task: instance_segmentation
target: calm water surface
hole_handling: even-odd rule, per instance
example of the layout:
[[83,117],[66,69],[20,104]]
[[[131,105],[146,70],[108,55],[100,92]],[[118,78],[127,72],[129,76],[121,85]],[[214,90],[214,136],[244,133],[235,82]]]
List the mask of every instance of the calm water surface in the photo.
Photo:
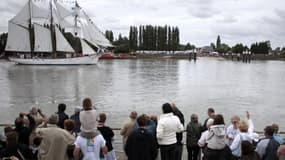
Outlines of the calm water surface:
[[58,103],[64,103],[68,104],[67,113],[72,114],[74,107],[81,104],[82,99],[86,97],[91,97],[99,111],[107,113],[108,118],[107,123],[113,127],[121,127],[127,116],[130,111],[135,110],[140,113],[155,114],[161,114],[161,105],[166,102],[175,102],[183,113],[188,123],[191,113],[197,113],[202,122],[206,117],[206,111],[208,107],[214,107],[217,113],[223,113],[228,123],[230,117],[235,114],[245,118],[245,111],[250,111],[255,124],[256,129],[262,130],[264,126],[276,122],[280,125],[281,130],[285,131],[284,105],[285,103],[285,61],[254,61],[250,63],[235,62],[209,58],[200,58],[196,63],[185,60],[118,60],[102,61],[96,66],[91,65],[83,66],[29,66],[17,65],[7,62],[0,62],[0,108],[1,112],[0,123],[12,123],[14,119],[20,111],[28,111],[31,107],[36,105],[41,107],[45,114],[50,114],[56,112]]

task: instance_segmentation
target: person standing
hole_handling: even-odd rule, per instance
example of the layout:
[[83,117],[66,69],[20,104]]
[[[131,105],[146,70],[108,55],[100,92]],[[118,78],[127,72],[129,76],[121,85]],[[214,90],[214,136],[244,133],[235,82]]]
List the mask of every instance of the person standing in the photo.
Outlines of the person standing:
[[[29,138],[36,126],[36,123],[34,119],[30,114],[24,113],[20,113],[20,115],[17,119],[16,117],[15,123],[15,127],[14,131],[16,131],[18,133],[19,137],[18,142],[21,144],[27,144],[25,145],[29,146]],[[25,116],[28,118],[29,122],[29,126],[24,126],[24,120]]]
[[192,114],[191,117],[191,121],[188,123],[186,131],[187,131],[186,143],[187,147],[188,155],[188,160],[197,160],[200,149],[199,144],[198,146],[198,141],[201,136],[202,126],[198,121],[198,116],[196,114]]
[[116,160],[115,150],[114,152],[113,148],[112,143],[114,136],[115,136],[113,131],[110,127],[106,126],[105,127],[106,117],[107,119],[106,114],[102,113],[100,113],[99,116],[97,128],[101,133],[104,138],[106,142],[106,146],[108,150],[107,154],[105,155],[104,160]]
[[68,160],[67,150],[69,145],[73,144],[75,139],[73,135],[72,135],[67,131],[57,126],[58,122],[58,114],[54,114],[50,116],[48,120],[48,124],[47,128],[38,128],[37,127],[36,132],[42,139],[42,140],[40,144],[38,153],[39,155],[39,159],[42,160],[50,160],[54,159],[63,160]]
[[64,129],[64,121],[67,119],[69,119],[69,117],[65,112],[66,108],[66,104],[62,103],[58,105],[58,112],[55,114],[57,114],[59,119],[58,120],[58,124],[57,124],[60,128]]
[[274,130],[273,138],[281,145],[284,144],[284,140],[281,136],[278,131],[279,131],[279,127],[278,124],[274,124],[276,123],[272,124],[272,126]]
[[183,125],[180,122],[179,118],[173,114],[173,111],[171,105],[168,103],[166,103],[162,105],[162,109],[163,113],[158,121],[157,130],[157,139],[158,143],[160,146],[161,160],[174,160],[175,158],[175,150],[177,141],[176,137],[176,133],[182,132],[184,129]]
[[[182,132],[180,133],[176,133],[176,137],[177,141],[176,143],[177,147],[176,145],[175,156],[175,160],[181,160],[182,156],[183,148],[183,144],[182,140],[183,138],[183,134]],[[180,110],[178,109],[174,103],[171,104],[173,110],[173,114],[179,118],[181,124],[184,126],[184,121],[185,123],[184,116]]]
[[222,115],[219,114],[214,117],[214,120],[213,124],[210,128],[209,133],[207,139],[208,143],[206,148],[205,149],[205,158],[208,160],[227,160],[223,153],[226,146],[226,139],[225,126],[224,119]]
[[129,116],[130,120],[124,124],[124,125],[121,131],[120,130],[120,135],[123,136],[123,145],[125,146],[127,139],[130,134],[133,130],[134,129],[134,125],[136,121],[137,116],[137,112],[136,111],[132,111]]
[[237,134],[238,136],[239,132],[239,127],[238,129],[239,125],[240,117],[235,115],[235,117],[234,115],[231,119],[231,123],[233,123],[229,126],[227,128],[226,132],[228,141],[228,145],[230,146],[235,138]]
[[278,148],[280,145],[273,137],[274,132],[274,128],[271,126],[266,126],[264,130],[264,132],[265,138],[260,140],[256,147],[255,151],[257,152],[262,160],[278,160],[277,153]]
[[231,145],[230,144],[230,148],[234,157],[236,158],[234,159],[240,159],[240,158],[242,154],[242,150],[241,145],[243,141],[247,141],[251,143],[253,143],[253,139],[252,135],[248,130],[249,127],[247,122],[243,120],[241,120],[239,126],[239,131],[240,131],[235,137]]
[[145,127],[147,123],[147,119],[146,121],[145,116],[142,115],[137,118],[137,123],[139,128],[135,129],[129,136],[127,140],[125,148],[125,152],[128,158],[128,160],[155,160],[155,159],[157,155],[157,150],[156,143],[154,137]]
[[214,119],[215,115],[215,110],[212,108],[208,108],[207,112],[208,116],[208,117],[204,122],[203,126],[203,130],[201,131],[206,131],[207,130],[207,126],[206,125],[209,118],[210,118]]
[[70,119],[72,119],[75,123],[74,131],[76,134],[77,136],[79,134],[81,130],[80,129],[81,125],[80,120],[80,116],[79,116],[81,109],[81,107],[77,106],[76,108],[75,106],[74,113],[75,114],[71,115]]

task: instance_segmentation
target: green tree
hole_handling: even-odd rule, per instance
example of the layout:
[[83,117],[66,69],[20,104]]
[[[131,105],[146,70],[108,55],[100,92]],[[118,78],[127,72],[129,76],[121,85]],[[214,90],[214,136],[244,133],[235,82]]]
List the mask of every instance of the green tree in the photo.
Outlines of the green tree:
[[220,35],[218,35],[216,43],[216,50],[219,51],[221,47],[221,42]]
[[2,33],[0,36],[0,53],[4,51],[5,49],[5,48],[7,41],[8,33]]
[[106,38],[112,43],[114,39],[113,32],[110,30],[106,30],[105,33]]

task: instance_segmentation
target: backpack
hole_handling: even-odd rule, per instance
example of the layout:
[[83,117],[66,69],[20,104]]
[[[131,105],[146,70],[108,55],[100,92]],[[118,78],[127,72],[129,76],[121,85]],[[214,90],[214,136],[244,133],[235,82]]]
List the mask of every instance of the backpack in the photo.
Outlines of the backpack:
[[266,148],[266,152],[264,156],[263,155],[262,160],[278,160],[277,153],[278,147],[281,145],[275,140],[273,139],[275,138],[270,138],[269,142]]

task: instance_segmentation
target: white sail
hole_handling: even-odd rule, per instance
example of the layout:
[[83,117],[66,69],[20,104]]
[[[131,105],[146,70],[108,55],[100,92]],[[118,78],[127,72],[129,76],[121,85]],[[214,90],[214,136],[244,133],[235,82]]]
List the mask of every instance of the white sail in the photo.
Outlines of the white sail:
[[15,24],[21,25],[28,28],[29,27],[30,13],[29,2],[27,2],[22,10],[18,13],[17,14],[17,15],[9,21],[13,22]]
[[56,24],[57,22],[60,26],[65,27],[73,27],[74,23],[74,19],[73,15],[72,10],[70,10],[63,6],[58,2],[56,2],[54,8],[54,13],[56,16]]
[[8,51],[28,52],[32,51],[31,50],[30,43],[30,37],[28,29],[13,23],[13,22],[10,21],[8,27],[8,38],[5,50]]
[[88,55],[95,54],[95,51],[82,39],[80,39],[82,48],[82,54],[84,55]]
[[85,17],[84,15],[85,20],[81,22],[82,26],[83,37],[89,41],[97,45],[104,47],[110,47],[112,46],[109,41],[104,35],[98,28],[84,12]]
[[34,25],[35,40],[35,44],[34,51],[37,52],[52,52],[52,46],[51,33],[50,29],[49,29],[37,24]]
[[47,1],[37,1],[35,4],[32,0],[30,4],[31,8],[31,13],[33,21],[35,19],[50,19],[50,13],[49,2]]
[[71,47],[69,43],[65,38],[61,32],[58,27],[55,27],[56,39],[56,51],[65,52],[75,52],[73,48]]

